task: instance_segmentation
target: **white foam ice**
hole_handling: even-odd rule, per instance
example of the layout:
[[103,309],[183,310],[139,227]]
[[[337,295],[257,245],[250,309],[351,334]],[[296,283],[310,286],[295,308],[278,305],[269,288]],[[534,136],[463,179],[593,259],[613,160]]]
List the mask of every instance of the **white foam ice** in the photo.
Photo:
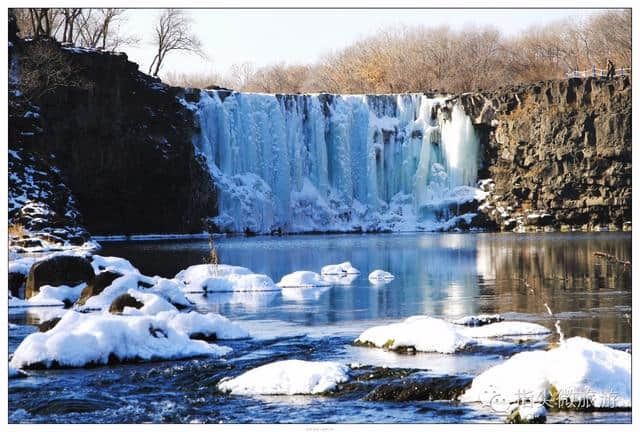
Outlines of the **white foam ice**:
[[396,277],[395,276],[388,272],[383,270],[378,269],[371,272],[368,277],[369,281],[375,284],[382,283],[387,283],[394,279]]

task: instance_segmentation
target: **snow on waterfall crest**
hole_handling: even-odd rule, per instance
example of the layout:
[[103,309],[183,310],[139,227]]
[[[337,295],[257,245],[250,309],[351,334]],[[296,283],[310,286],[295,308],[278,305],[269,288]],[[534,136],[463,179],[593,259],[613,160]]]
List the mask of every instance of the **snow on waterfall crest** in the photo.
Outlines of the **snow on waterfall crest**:
[[479,150],[479,142],[470,120],[457,104],[450,110],[443,109],[445,98],[430,98],[421,94],[385,95],[281,95],[212,91],[202,91],[196,112],[201,131],[194,141],[197,150],[205,156],[218,191],[218,216],[212,220],[221,231],[268,233],[279,230],[283,232],[338,231],[400,231],[435,230],[450,227],[461,218],[468,220],[474,213],[460,214],[460,204],[485,197],[476,187]]

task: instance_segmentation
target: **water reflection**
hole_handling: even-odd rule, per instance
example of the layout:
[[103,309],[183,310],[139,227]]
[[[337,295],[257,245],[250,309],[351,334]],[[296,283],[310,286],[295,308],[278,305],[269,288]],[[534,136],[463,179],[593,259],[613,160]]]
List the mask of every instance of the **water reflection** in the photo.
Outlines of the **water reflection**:
[[[321,266],[349,261],[363,273],[347,283],[322,290],[276,293],[269,299],[242,298],[209,296],[198,300],[200,307],[229,315],[237,319],[274,319],[309,325],[314,325],[366,320],[391,320],[417,314],[426,314],[451,318],[477,313],[514,313],[514,318],[523,314],[550,327],[554,320],[545,313],[544,302],[562,319],[562,327],[567,336],[582,335],[604,342],[631,342],[630,314],[631,310],[631,270],[594,256],[594,252],[604,252],[631,262],[631,235],[626,233],[555,234],[427,234],[352,235],[220,238],[217,244],[221,262],[248,267],[277,281],[285,274],[298,270],[320,271]],[[208,244],[204,241],[187,242],[143,242],[105,244],[102,254],[123,256],[131,260],[142,272],[170,277],[189,265],[200,263],[208,253]],[[368,272],[378,268],[389,271],[396,276],[389,284],[374,287],[367,279]]]

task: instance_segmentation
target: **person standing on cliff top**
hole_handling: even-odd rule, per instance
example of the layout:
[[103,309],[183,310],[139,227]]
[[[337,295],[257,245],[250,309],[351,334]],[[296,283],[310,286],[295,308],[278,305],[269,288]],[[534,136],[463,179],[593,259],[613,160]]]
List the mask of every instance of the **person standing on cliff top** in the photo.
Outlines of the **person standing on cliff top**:
[[615,75],[615,66],[611,60],[609,58],[607,61],[607,74],[606,78],[608,79],[610,78],[612,79]]

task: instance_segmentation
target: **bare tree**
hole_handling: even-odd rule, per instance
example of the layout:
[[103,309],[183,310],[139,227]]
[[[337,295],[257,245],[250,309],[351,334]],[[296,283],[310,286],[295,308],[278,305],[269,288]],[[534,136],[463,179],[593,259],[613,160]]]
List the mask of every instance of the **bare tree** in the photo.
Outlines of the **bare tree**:
[[205,55],[202,49],[200,41],[195,34],[190,31],[191,18],[181,10],[177,9],[166,9],[158,18],[155,26],[153,43],[156,48],[156,54],[149,68],[149,75],[153,72],[153,76],[157,76],[168,54],[173,51],[183,51],[196,54],[204,58]]
[[138,44],[140,39],[135,35],[129,35],[122,32],[121,25],[126,22],[125,9],[109,8],[102,8],[100,9],[83,9],[78,19],[78,30],[73,39],[73,42],[84,46],[106,50],[114,50],[123,45],[127,45],[132,46]]
[[82,8],[63,8],[64,22],[63,37],[62,42],[67,43],[73,42],[74,28],[75,21],[82,12]]

